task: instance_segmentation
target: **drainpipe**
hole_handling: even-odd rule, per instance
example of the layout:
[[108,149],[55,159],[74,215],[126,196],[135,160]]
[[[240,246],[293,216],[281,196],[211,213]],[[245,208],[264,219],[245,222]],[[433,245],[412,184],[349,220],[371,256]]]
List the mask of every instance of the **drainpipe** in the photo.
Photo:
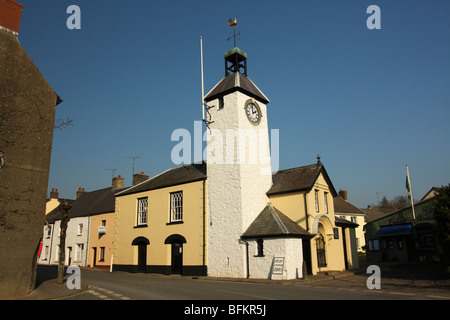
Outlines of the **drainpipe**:
[[246,257],[247,274],[246,278],[248,278],[250,277],[249,264],[249,243],[247,241],[240,239],[239,242],[241,244],[245,244],[246,246],[246,256],[247,258]]
[[205,276],[207,275],[206,268],[206,261],[205,257],[206,251],[206,224],[205,226],[206,220],[206,198],[205,200],[206,193],[205,189],[206,183],[206,179],[204,179],[203,182],[203,246],[202,251],[203,249],[202,262],[203,266],[202,267],[202,274],[203,272]]
[[305,210],[306,230],[307,231],[309,232],[310,231],[309,228],[309,224],[308,220],[309,220],[308,214],[307,197],[306,198],[307,192],[305,192],[304,195]]
[[88,258],[89,244],[90,225],[90,222],[91,216],[88,216],[88,222],[87,235],[86,244],[85,261],[85,265],[83,266],[87,267]]

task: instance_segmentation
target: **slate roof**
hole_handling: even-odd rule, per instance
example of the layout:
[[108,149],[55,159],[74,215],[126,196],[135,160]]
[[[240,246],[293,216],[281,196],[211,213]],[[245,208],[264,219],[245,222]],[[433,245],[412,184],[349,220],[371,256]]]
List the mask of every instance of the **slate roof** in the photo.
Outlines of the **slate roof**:
[[[96,190],[91,192],[87,192],[82,195],[77,199],[71,201],[72,207],[69,212],[71,218],[94,215],[98,214],[114,212],[115,210],[115,194],[125,189],[120,189],[116,190],[111,187],[107,188]],[[48,223],[52,223],[57,220],[61,220],[61,213],[59,207],[57,207],[54,209],[45,216],[45,218]]]
[[205,180],[206,178],[206,163],[202,162],[201,164],[195,164],[195,163],[172,168],[160,174],[137,185],[129,188],[117,194],[117,196],[121,196],[151,190],[177,185],[198,181]]
[[366,213],[362,210],[341,197],[337,196],[333,198],[335,215],[336,214],[353,214],[366,215]]
[[279,171],[272,176],[273,184],[271,188],[267,193],[269,195],[299,191],[310,191],[321,172],[322,173],[330,188],[331,195],[336,198],[337,193],[322,163],[319,162],[315,164]]
[[314,235],[308,232],[296,223],[270,204],[268,204],[258,216],[250,225],[241,237],[244,239],[253,238],[282,237],[313,237]]
[[345,227],[356,228],[360,225],[356,223],[355,223],[339,217],[335,216],[335,224],[338,226]]
[[236,91],[240,91],[248,95],[265,104],[269,103],[269,100],[253,82],[247,77],[238,72],[236,72],[224,77],[219,82],[204,98],[207,102],[229,93]]

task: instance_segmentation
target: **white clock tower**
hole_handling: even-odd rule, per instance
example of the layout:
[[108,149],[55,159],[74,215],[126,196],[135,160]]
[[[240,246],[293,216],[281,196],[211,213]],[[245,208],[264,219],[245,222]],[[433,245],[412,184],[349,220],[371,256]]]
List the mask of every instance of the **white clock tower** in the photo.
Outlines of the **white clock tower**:
[[268,204],[267,192],[272,184],[268,129],[267,106],[269,100],[247,76],[247,54],[235,46],[234,48],[225,53],[225,76],[205,97],[207,112],[207,132],[208,136],[207,149],[208,225],[207,234],[208,242],[207,267],[209,276],[228,277],[247,277],[248,271],[246,245],[241,239],[242,234]]

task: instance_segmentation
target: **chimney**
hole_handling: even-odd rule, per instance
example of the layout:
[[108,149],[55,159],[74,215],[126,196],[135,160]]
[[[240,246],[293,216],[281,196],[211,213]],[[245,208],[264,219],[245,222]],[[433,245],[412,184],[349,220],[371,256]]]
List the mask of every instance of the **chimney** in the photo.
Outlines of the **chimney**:
[[122,189],[124,188],[124,181],[125,179],[119,175],[118,176],[113,178],[112,181],[112,188],[113,190]]
[[134,186],[140,183],[149,179],[149,176],[144,174],[144,172],[139,173],[133,175],[133,186]]
[[347,191],[345,190],[340,190],[339,192],[339,196],[345,200],[347,200]]
[[76,194],[76,199],[77,199],[87,191],[83,190],[85,189],[80,187],[79,188]]
[[58,189],[56,189],[52,188],[52,191],[50,193],[50,198],[53,199],[58,199],[59,196]]
[[0,30],[8,29],[7,30],[13,33],[17,36],[18,34],[23,6],[23,5],[13,0],[0,0]]

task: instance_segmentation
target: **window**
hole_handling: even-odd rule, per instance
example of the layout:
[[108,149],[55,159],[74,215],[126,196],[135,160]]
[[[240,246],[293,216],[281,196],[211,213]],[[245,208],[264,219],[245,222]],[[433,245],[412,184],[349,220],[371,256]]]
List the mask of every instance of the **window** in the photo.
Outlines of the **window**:
[[138,199],[138,204],[137,221],[137,225],[140,226],[147,225],[148,207],[148,197],[144,197],[146,198],[142,198]]
[[51,232],[52,228],[51,230],[51,225],[47,225],[46,227],[47,229],[46,238],[50,238],[51,236]]
[[264,243],[263,239],[257,239],[257,257],[264,257]]
[[328,204],[327,199],[328,193],[326,192],[325,191],[324,196],[325,212],[326,213],[328,214]]
[[221,97],[219,97],[219,105],[218,109],[220,110],[224,108],[224,100],[223,96]]
[[319,212],[319,199],[318,190],[315,190],[315,206],[316,212]]
[[99,261],[104,261],[105,257],[105,247],[100,247],[100,254]]
[[339,229],[337,228],[333,228],[334,238],[335,239],[339,239]]
[[78,236],[81,236],[83,231],[83,223],[79,223],[81,224],[78,224]]
[[77,244],[76,259],[76,260],[81,261],[83,257],[84,244]]
[[170,202],[171,200],[170,207],[170,221],[173,222],[178,222],[182,221],[183,211],[183,192],[181,191],[179,192],[171,193],[170,196]]

